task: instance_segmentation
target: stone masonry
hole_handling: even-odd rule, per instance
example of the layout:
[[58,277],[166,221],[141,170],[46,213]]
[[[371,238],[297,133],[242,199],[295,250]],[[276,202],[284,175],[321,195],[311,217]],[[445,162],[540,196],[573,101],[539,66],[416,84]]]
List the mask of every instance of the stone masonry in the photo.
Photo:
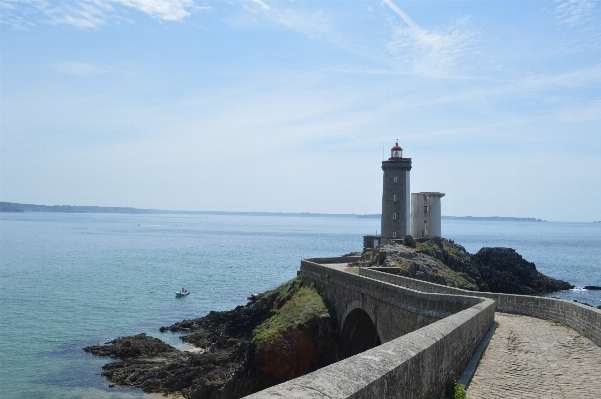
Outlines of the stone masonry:
[[601,349],[588,339],[561,323],[555,323],[526,316],[496,313],[494,318],[499,324],[474,376],[467,392],[467,399],[491,399],[514,398],[550,399],[595,399],[601,397]]
[[345,328],[345,318],[355,309],[361,309],[368,314],[375,326],[380,340],[384,343],[442,319],[476,304],[481,301],[475,298],[440,294],[434,295],[417,292],[366,278],[327,267],[328,259],[308,259],[302,261],[299,276],[306,285],[313,283],[323,297],[335,310],[338,317],[338,324],[341,331]]
[[381,224],[381,243],[388,243],[390,239],[400,238],[409,233],[410,223],[410,182],[411,158],[398,158],[400,159],[382,161],[383,179],[382,209]]
[[[332,398],[346,399],[391,398],[422,399],[440,398],[448,381],[459,378],[496,316],[499,325],[468,390],[468,399],[494,398],[601,398],[601,368],[601,311],[572,302],[554,299],[517,295],[471,292],[385,273],[381,271],[360,268],[360,276],[343,270],[353,257],[338,258],[302,260],[299,276],[306,284],[313,284],[337,313],[339,328],[344,329],[346,317],[359,309],[367,314],[375,326],[382,344],[306,375],[251,395],[248,399],[287,398]],[[495,313],[495,307],[501,311],[515,314]],[[546,319],[560,320],[553,324]]]
[[421,292],[440,293],[481,297],[492,299],[496,302],[496,311],[531,316],[545,320],[552,319],[564,323],[579,333],[587,337],[597,345],[601,347],[601,310],[575,302],[553,298],[522,295],[469,291],[428,282],[383,272],[387,268],[360,268],[360,274],[372,278]]
[[329,305],[334,308],[339,318],[338,323],[343,328],[346,316],[358,309],[365,311],[377,328],[382,344],[306,375],[251,395],[249,399],[284,398],[329,398],[366,399],[379,398],[424,399],[440,397],[448,381],[458,378],[493,322],[494,312],[494,302],[488,299],[453,295],[421,293],[340,270],[339,265],[352,259],[340,258],[302,260],[299,276],[306,284],[314,284]]

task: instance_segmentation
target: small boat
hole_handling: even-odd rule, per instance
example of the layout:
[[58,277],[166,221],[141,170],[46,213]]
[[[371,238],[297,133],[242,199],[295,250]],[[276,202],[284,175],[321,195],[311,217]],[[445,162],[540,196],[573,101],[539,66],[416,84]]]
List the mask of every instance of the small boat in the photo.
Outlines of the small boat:
[[186,290],[186,291],[182,293],[181,291],[176,292],[176,297],[182,297],[187,295],[191,292]]

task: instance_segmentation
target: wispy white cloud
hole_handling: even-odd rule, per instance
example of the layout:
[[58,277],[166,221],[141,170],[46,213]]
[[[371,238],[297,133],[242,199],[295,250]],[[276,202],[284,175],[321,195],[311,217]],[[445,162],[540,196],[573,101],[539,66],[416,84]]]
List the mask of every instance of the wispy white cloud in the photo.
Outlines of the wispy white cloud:
[[57,64],[52,65],[51,67],[59,72],[71,75],[78,76],[87,76],[96,75],[105,72],[105,70],[91,65],[86,63],[68,61]]
[[413,29],[417,29],[418,30],[420,29],[418,25],[405,13],[399,8],[390,0],[384,0],[383,2],[387,5],[407,23],[407,25]]
[[288,10],[279,10],[275,13],[274,18],[279,23],[297,31],[311,38],[318,38],[328,34],[331,30],[331,24],[327,16],[319,11],[312,13],[305,13],[286,9]]
[[589,0],[556,0],[557,5],[555,11],[558,19],[561,23],[573,26],[582,24],[590,20],[595,7],[595,1]]
[[193,0],[112,0],[113,2],[121,4],[125,6],[133,8],[159,19],[169,21],[178,21],[190,16],[191,12],[211,9],[207,6],[197,6]]
[[112,21],[119,16],[121,7],[137,10],[161,21],[180,21],[188,17],[194,12],[212,10],[209,5],[198,6],[194,0],[91,0],[63,1],[52,3],[46,0],[1,0],[0,7],[2,11],[0,22],[15,28],[25,29],[38,23],[44,23],[54,25],[69,25],[80,29],[97,28]]
[[269,10],[270,8],[269,6],[262,1],[260,0],[253,0],[251,1],[257,4],[261,6],[260,7],[264,10]]
[[35,25],[31,14],[36,12],[48,3],[44,0],[0,0],[0,24],[7,25],[14,29],[25,30]]
[[97,28],[105,23],[107,16],[107,12],[111,12],[113,9],[109,3],[98,1],[78,1],[69,3],[62,3],[58,6],[52,7],[45,5],[43,11],[49,19],[48,23],[55,25],[59,25],[63,24],[73,26],[77,28]]
[[231,25],[238,26],[254,26],[257,24],[271,24],[293,30],[312,39],[321,38],[331,38],[332,34],[332,24],[328,15],[319,9],[306,10],[298,7],[293,8],[279,3],[270,5],[261,0],[252,0],[251,2],[245,1],[241,2],[242,7],[248,12],[254,15],[250,18],[241,15],[237,15],[229,18],[228,21]]
[[580,68],[570,71],[548,74],[525,74],[517,79],[516,82],[519,82],[519,87],[525,92],[536,92],[548,89],[561,88],[576,88],[589,87],[601,84],[601,65],[592,65],[586,67]]
[[398,58],[396,67],[406,72],[424,76],[454,76],[461,70],[460,63],[462,57],[472,52],[476,41],[477,34],[475,30],[468,28],[468,17],[459,19],[442,30],[431,30],[422,28],[390,0],[384,0],[384,3],[404,21],[405,25],[400,25],[393,22],[393,30],[392,39],[387,46],[388,51]]

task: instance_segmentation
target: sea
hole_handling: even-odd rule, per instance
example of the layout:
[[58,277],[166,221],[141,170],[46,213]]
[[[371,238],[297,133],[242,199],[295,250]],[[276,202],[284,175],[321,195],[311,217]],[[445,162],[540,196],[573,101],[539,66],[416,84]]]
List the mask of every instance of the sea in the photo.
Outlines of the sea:
[[[157,398],[138,389],[111,387],[100,374],[102,365],[109,361],[83,352],[83,347],[123,336],[144,332],[186,350],[176,333],[159,333],[159,328],[187,318],[201,317],[211,310],[227,310],[246,303],[247,296],[271,289],[295,276],[302,258],[336,256],[362,249],[362,235],[375,233],[380,228],[378,219],[343,217],[246,216],[234,215],[162,215],[23,213],[1,213],[0,218],[0,398],[18,399],[53,398]],[[601,305],[601,292],[581,289],[587,285],[601,286],[601,223],[576,223],[442,220],[442,234],[474,253],[484,246],[514,248],[544,274],[570,282],[578,288],[549,295],[571,300],[576,299],[596,306]],[[184,287],[191,292],[187,297],[175,298],[175,292]]]

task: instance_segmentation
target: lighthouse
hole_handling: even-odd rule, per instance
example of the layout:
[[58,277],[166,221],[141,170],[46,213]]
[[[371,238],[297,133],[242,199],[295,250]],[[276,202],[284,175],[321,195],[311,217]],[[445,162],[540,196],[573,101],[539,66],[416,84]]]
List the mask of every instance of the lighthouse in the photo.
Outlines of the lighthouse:
[[410,225],[410,180],[411,158],[403,158],[402,150],[397,141],[391,149],[391,155],[388,160],[382,161],[383,179],[382,209],[381,224],[381,243],[386,244],[392,239],[400,238],[409,233]]

